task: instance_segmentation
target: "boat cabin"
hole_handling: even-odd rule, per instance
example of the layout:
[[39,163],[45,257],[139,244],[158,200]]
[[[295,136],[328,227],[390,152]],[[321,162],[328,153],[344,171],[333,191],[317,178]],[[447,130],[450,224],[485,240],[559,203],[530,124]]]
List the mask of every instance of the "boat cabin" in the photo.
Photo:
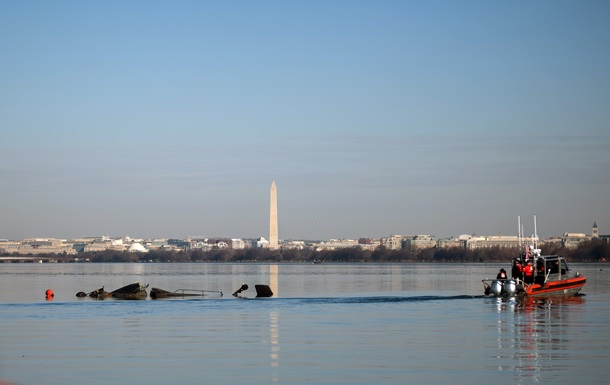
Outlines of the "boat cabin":
[[535,268],[536,278],[535,277],[536,282],[541,284],[547,281],[556,281],[570,278],[573,276],[564,258],[556,255],[551,255],[549,256],[540,256],[536,257],[536,264]]

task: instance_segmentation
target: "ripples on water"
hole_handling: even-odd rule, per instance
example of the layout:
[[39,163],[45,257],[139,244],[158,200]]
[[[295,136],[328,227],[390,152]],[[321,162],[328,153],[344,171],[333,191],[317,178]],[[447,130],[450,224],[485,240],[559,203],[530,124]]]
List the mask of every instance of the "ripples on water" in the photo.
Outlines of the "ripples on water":
[[[192,384],[266,384],[271,383],[294,384],[437,384],[448,383],[489,384],[542,383],[567,384],[585,380],[589,383],[604,383],[608,375],[610,306],[608,302],[609,279],[598,267],[585,271],[589,278],[584,297],[518,302],[481,297],[481,279],[495,274],[500,265],[255,265],[172,264],[128,265],[61,265],[53,266],[0,266],[0,377],[19,384],[162,384],[169,383]],[[78,291],[90,291],[105,285],[110,290],[138,281],[162,288],[222,289],[225,295],[217,297],[133,301],[80,299],[73,295]],[[239,300],[229,295],[243,283],[276,283],[274,298]],[[48,287],[57,293],[53,301],[45,302],[42,295]]]

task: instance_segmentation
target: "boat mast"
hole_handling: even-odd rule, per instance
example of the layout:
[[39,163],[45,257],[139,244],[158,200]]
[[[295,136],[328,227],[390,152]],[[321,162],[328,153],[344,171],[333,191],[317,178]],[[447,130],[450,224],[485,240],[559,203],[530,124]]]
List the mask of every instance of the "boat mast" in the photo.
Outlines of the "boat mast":
[[537,228],[536,219],[536,215],[534,215],[534,232],[535,238],[533,242],[534,242],[534,247],[537,248],[537,246],[536,241],[538,237],[537,234]]
[[520,216],[518,216],[518,239],[519,247],[521,248],[522,245],[521,240],[521,231]]

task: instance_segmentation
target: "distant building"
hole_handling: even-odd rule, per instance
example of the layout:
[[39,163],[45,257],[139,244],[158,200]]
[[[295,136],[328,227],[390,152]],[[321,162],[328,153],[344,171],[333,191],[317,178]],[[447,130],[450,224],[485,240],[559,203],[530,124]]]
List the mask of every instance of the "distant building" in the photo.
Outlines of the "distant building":
[[398,250],[407,249],[411,250],[428,248],[432,248],[437,246],[437,242],[434,236],[430,235],[392,235],[388,237],[380,239],[380,245],[384,247],[389,250]]
[[320,242],[313,245],[313,246],[316,251],[329,250],[335,250],[344,248],[348,248],[359,247],[358,241],[349,239],[331,239],[327,242]]
[[610,235],[601,235],[599,234],[599,230],[597,225],[595,221],[592,230],[592,238],[597,239],[603,240],[607,242],[608,243],[610,243]]
[[188,240],[176,239],[169,239],[167,242],[168,245],[172,246],[176,249],[185,251],[190,249],[192,243]]
[[214,246],[215,249],[227,249],[229,248],[229,244],[224,240],[217,240]]
[[8,241],[0,243],[0,252],[5,253],[14,254],[57,254],[72,255],[76,254],[76,250],[73,247],[73,243],[67,243],[66,240],[50,238],[29,238],[19,242],[12,242]]
[[565,232],[562,238],[562,246],[568,248],[576,248],[582,242],[584,242],[592,239],[590,237],[583,233],[569,233]]
[[610,236],[599,235],[599,229],[595,221],[592,227],[591,236],[587,236],[586,234],[582,233],[564,233],[562,240],[562,245],[567,248],[576,248],[580,243],[592,240],[593,239],[604,239],[608,241],[610,238]]
[[403,247],[403,240],[406,238],[412,237],[413,236],[397,235],[392,235],[388,237],[380,239],[380,245],[385,248],[389,250],[401,250]]
[[542,245],[546,245],[548,246],[553,245],[558,247],[562,245],[563,243],[562,241],[563,239],[564,238],[560,237],[554,236],[556,237],[551,237],[540,241]]
[[127,250],[129,252],[136,252],[145,253],[149,251],[141,244],[137,242],[134,242],[130,244]]
[[169,244],[167,239],[154,239],[152,240],[148,240],[145,244],[148,249],[153,250],[159,250],[167,248]]
[[291,241],[286,241],[281,243],[281,248],[284,249],[293,249],[302,250],[306,248],[306,245],[304,241],[300,241],[290,240]]
[[533,243],[538,244],[539,240],[537,237],[533,238],[529,238],[524,241],[523,239],[520,240],[518,236],[505,236],[499,235],[497,236],[474,236],[466,241],[466,248],[471,249],[481,249],[497,247],[502,248],[519,248],[520,245]]
[[31,251],[28,253],[35,253],[32,247],[28,245],[23,245],[22,241],[15,241],[3,240],[0,243],[0,253],[6,253],[10,254],[14,253],[23,254],[27,254],[26,250]]
[[437,242],[434,236],[430,235],[415,235],[415,236],[404,238],[404,248],[411,250],[433,248],[437,246]]
[[437,247],[440,248],[466,248],[466,243],[467,239],[455,238],[444,238],[446,239],[441,239],[437,240]]
[[231,248],[234,249],[245,249],[246,247],[245,242],[241,239],[231,239]]
[[265,237],[259,237],[255,242],[256,247],[259,248],[264,248],[269,246],[269,241],[264,238]]
[[211,246],[208,242],[207,240],[203,240],[199,241],[200,240],[196,241],[193,241],[191,245],[191,250],[209,251],[212,247]]
[[374,251],[376,248],[380,246],[380,239],[378,238],[370,239],[372,238],[360,238],[358,241],[358,245],[364,250]]

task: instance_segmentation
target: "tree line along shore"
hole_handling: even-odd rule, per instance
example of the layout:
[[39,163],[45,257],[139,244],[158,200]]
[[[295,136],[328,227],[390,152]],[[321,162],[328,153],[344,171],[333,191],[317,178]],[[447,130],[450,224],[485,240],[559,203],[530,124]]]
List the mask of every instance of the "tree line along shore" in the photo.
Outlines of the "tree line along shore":
[[[414,250],[390,250],[381,246],[373,250],[366,250],[356,247],[317,251],[312,249],[281,249],[275,250],[264,248],[236,249],[222,249],[206,251],[198,250],[169,251],[163,250],[151,250],[146,253],[108,250],[95,252],[84,252],[74,256],[69,256],[54,254],[39,254],[30,257],[34,260],[54,260],[60,262],[157,262],[161,263],[176,262],[303,262],[353,263],[362,262],[376,263],[383,262],[397,263],[401,262],[458,263],[508,262],[519,256],[523,250],[515,248],[501,248],[497,247],[471,250],[464,248],[430,248]],[[561,255],[571,262],[604,262],[610,258],[610,244],[604,240],[595,239],[581,243],[575,248],[567,248],[554,244],[541,246],[542,255]],[[0,257],[11,257],[11,254],[4,253]]]

